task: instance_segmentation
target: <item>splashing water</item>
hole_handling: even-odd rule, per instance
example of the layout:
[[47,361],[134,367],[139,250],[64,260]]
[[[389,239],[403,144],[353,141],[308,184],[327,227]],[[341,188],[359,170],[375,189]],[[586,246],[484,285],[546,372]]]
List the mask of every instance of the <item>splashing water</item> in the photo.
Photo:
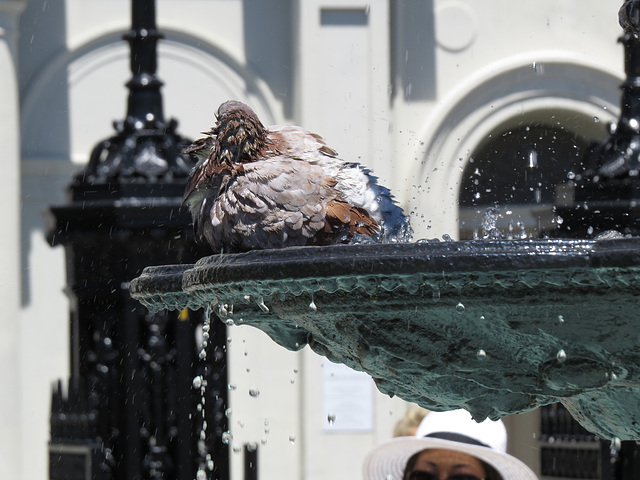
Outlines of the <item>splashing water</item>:
[[490,207],[484,212],[482,220],[482,239],[500,239],[504,238],[504,236],[497,226],[498,219],[503,217],[498,208]]
[[562,349],[560,349],[557,353],[556,357],[559,364],[560,363],[561,364],[565,362],[567,358],[566,352]]
[[249,395],[252,397],[256,398],[260,396],[260,390],[255,387],[250,387],[249,391]]
[[335,421],[336,417],[335,413],[331,412],[329,412],[327,418],[327,422],[328,420],[329,425],[333,425],[333,424]]
[[212,313],[212,307],[206,307],[204,315],[204,320],[202,328],[202,346],[199,354],[199,358],[205,366],[205,371],[204,375],[197,375],[192,382],[192,387],[200,392],[200,401],[197,406],[196,410],[200,413],[201,418],[200,429],[198,437],[198,454],[199,458],[198,467],[196,474],[196,480],[206,480],[210,476],[207,472],[212,472],[214,467],[214,463],[207,447],[207,425],[205,403],[206,405],[206,390],[207,384],[206,375],[208,367],[206,363],[207,357],[207,351],[209,343],[211,325],[210,320]]

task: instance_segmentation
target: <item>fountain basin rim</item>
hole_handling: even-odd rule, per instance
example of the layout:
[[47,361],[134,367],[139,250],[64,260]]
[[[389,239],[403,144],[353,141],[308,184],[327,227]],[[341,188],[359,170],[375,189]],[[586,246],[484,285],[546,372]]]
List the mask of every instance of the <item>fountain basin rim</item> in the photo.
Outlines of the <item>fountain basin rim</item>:
[[221,286],[249,282],[317,279],[372,275],[380,277],[411,274],[437,275],[499,273],[538,270],[560,270],[640,266],[640,238],[618,238],[602,240],[533,239],[529,240],[487,240],[429,243],[414,243],[311,246],[269,250],[257,250],[244,253],[211,255],[192,264],[146,267],[141,276],[132,281],[130,288],[131,295],[152,309],[199,307],[201,302],[196,299],[184,299],[204,285]]

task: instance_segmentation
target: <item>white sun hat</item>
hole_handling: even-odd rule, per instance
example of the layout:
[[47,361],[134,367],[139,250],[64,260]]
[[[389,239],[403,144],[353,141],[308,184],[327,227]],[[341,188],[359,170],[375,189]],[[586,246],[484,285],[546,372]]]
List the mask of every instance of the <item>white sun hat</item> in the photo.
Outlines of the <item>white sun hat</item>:
[[455,410],[447,412],[431,412],[422,421],[418,428],[415,436],[394,438],[377,446],[370,451],[364,461],[363,472],[363,480],[402,480],[403,473],[408,460],[415,454],[426,449],[448,449],[471,455],[481,460],[495,469],[501,476],[503,480],[537,480],[535,473],[521,461],[506,453],[507,434],[504,424],[501,420],[496,421],[488,420],[479,423],[474,421],[469,413],[463,410]]

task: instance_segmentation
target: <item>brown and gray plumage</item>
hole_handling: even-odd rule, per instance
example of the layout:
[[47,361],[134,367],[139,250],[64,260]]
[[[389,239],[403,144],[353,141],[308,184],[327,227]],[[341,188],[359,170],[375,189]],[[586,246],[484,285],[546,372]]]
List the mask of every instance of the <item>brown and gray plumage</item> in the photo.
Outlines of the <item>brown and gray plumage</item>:
[[394,202],[389,190],[377,184],[377,179],[359,164],[346,162],[317,135],[295,126],[277,126],[265,128],[251,108],[237,101],[227,101],[218,108],[216,126],[185,150],[200,158],[189,179],[183,199],[191,212],[197,237],[206,242],[216,251],[234,252],[291,246],[349,243],[354,237],[365,236],[378,240],[406,234],[411,229],[402,211]]

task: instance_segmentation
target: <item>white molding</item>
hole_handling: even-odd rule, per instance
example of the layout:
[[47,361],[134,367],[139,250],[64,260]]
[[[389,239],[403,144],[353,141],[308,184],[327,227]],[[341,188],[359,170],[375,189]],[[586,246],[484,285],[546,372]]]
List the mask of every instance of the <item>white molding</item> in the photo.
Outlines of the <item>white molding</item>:
[[[250,69],[219,48],[203,39],[190,36],[180,32],[162,30],[167,38],[159,43],[159,63],[165,55],[192,62],[212,77],[221,82],[234,92],[240,99],[249,97],[254,103],[260,105],[256,109],[264,118],[266,123],[282,123],[283,118],[282,111],[275,97],[266,84]],[[129,57],[129,46],[121,40],[122,31],[107,32],[73,50],[67,51],[52,59],[42,68],[40,72],[23,90],[21,97],[21,128],[24,132],[29,126],[31,119],[41,107],[52,79],[61,72],[68,71],[70,87],[81,81],[96,65]],[[123,103],[127,100],[123,94]]]
[[[413,226],[419,236],[439,236],[446,233],[455,238],[458,222],[457,202],[460,179],[471,154],[491,133],[510,124],[515,125],[518,118],[528,121],[555,121],[572,117],[575,124],[589,136],[589,126],[592,134],[614,119],[618,109],[620,79],[617,72],[607,71],[587,59],[559,52],[540,52],[523,56],[515,56],[490,65],[466,81],[441,101],[422,126],[414,152],[414,157],[421,160],[420,168],[405,163],[404,168],[413,168],[403,176],[407,179],[406,191],[415,191],[409,204],[419,212],[432,212],[430,220],[439,227],[437,232],[429,232],[428,227],[415,221]],[[592,119],[599,116],[601,122],[595,124]],[[556,120],[549,116],[550,112],[554,112]]]

